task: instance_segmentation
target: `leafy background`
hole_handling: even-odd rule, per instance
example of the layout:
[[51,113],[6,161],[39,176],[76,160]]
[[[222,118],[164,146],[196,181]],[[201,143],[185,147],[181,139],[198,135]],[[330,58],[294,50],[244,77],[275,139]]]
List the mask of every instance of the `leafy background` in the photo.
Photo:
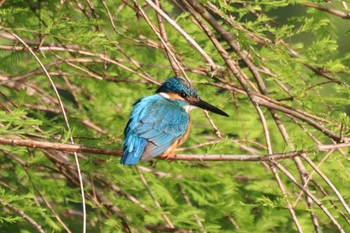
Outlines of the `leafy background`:
[[[82,232],[84,228],[91,232],[350,232],[350,214],[348,205],[350,196],[349,145],[349,63],[350,57],[348,4],[344,1],[197,1],[120,1],[104,0],[44,1],[2,0],[0,4],[0,150],[0,232]],[[232,161],[186,161],[179,159],[174,161],[154,160],[131,167],[119,165],[119,158],[114,156],[122,147],[124,128],[133,103],[139,98],[153,93],[159,83],[174,75],[186,77],[196,86],[202,98],[227,112],[231,118],[227,118],[197,110],[191,113],[193,124],[190,137],[178,152],[190,158],[194,155],[221,155],[230,157]],[[5,145],[5,139],[24,139],[43,143],[70,143],[72,137],[77,145],[114,150],[115,154],[81,153],[74,155],[68,151],[17,145]],[[243,155],[285,154],[285,158],[262,161],[236,161]],[[83,182],[86,201],[86,214],[83,210],[79,176]],[[179,27],[194,41],[189,41],[178,31]],[[159,9],[171,18],[167,20],[159,15]],[[60,104],[49,76],[62,100]],[[80,173],[75,162],[75,156],[79,157]],[[289,156],[289,152],[296,152],[297,156]],[[196,44],[203,49],[202,53],[196,48]],[[63,116],[62,105],[68,118]]]

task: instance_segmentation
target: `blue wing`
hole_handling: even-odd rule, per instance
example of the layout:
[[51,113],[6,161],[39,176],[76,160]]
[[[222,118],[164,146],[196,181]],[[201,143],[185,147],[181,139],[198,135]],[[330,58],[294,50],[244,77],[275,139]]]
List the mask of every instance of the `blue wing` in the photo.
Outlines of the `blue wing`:
[[143,98],[135,103],[134,107],[131,113],[130,119],[127,125],[124,133],[125,135],[123,155],[120,163],[130,165],[137,163],[140,159],[147,160],[160,155],[166,151],[171,145],[185,134],[189,123],[189,116],[183,108],[175,101],[167,99],[157,94]]

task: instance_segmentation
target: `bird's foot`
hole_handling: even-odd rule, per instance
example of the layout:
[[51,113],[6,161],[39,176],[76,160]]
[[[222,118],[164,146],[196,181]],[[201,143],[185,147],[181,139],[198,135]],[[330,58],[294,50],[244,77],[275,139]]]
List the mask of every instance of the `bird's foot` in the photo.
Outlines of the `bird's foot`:
[[171,156],[172,157],[176,154],[173,152],[174,151],[170,152],[163,157],[165,160],[171,160]]

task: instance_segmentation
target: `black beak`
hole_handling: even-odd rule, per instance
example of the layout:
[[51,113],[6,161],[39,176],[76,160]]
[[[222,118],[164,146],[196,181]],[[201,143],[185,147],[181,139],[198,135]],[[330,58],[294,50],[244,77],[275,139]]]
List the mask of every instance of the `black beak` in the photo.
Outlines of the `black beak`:
[[198,107],[212,112],[226,117],[229,117],[229,115],[223,111],[212,105],[200,99],[199,100],[193,101],[191,104]]

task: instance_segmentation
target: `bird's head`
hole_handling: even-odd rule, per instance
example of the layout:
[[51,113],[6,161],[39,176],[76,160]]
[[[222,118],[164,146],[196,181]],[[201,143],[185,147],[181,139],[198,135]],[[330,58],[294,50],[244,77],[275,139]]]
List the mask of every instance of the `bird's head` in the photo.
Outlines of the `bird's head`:
[[[201,108],[226,117],[230,116],[223,111],[212,105],[204,101],[200,98],[196,89],[186,80],[181,78],[175,77],[170,77],[157,89],[157,93],[161,95],[166,98],[174,100],[180,100],[187,104],[187,106],[193,106]],[[192,108],[188,108],[185,110],[189,110]]]

